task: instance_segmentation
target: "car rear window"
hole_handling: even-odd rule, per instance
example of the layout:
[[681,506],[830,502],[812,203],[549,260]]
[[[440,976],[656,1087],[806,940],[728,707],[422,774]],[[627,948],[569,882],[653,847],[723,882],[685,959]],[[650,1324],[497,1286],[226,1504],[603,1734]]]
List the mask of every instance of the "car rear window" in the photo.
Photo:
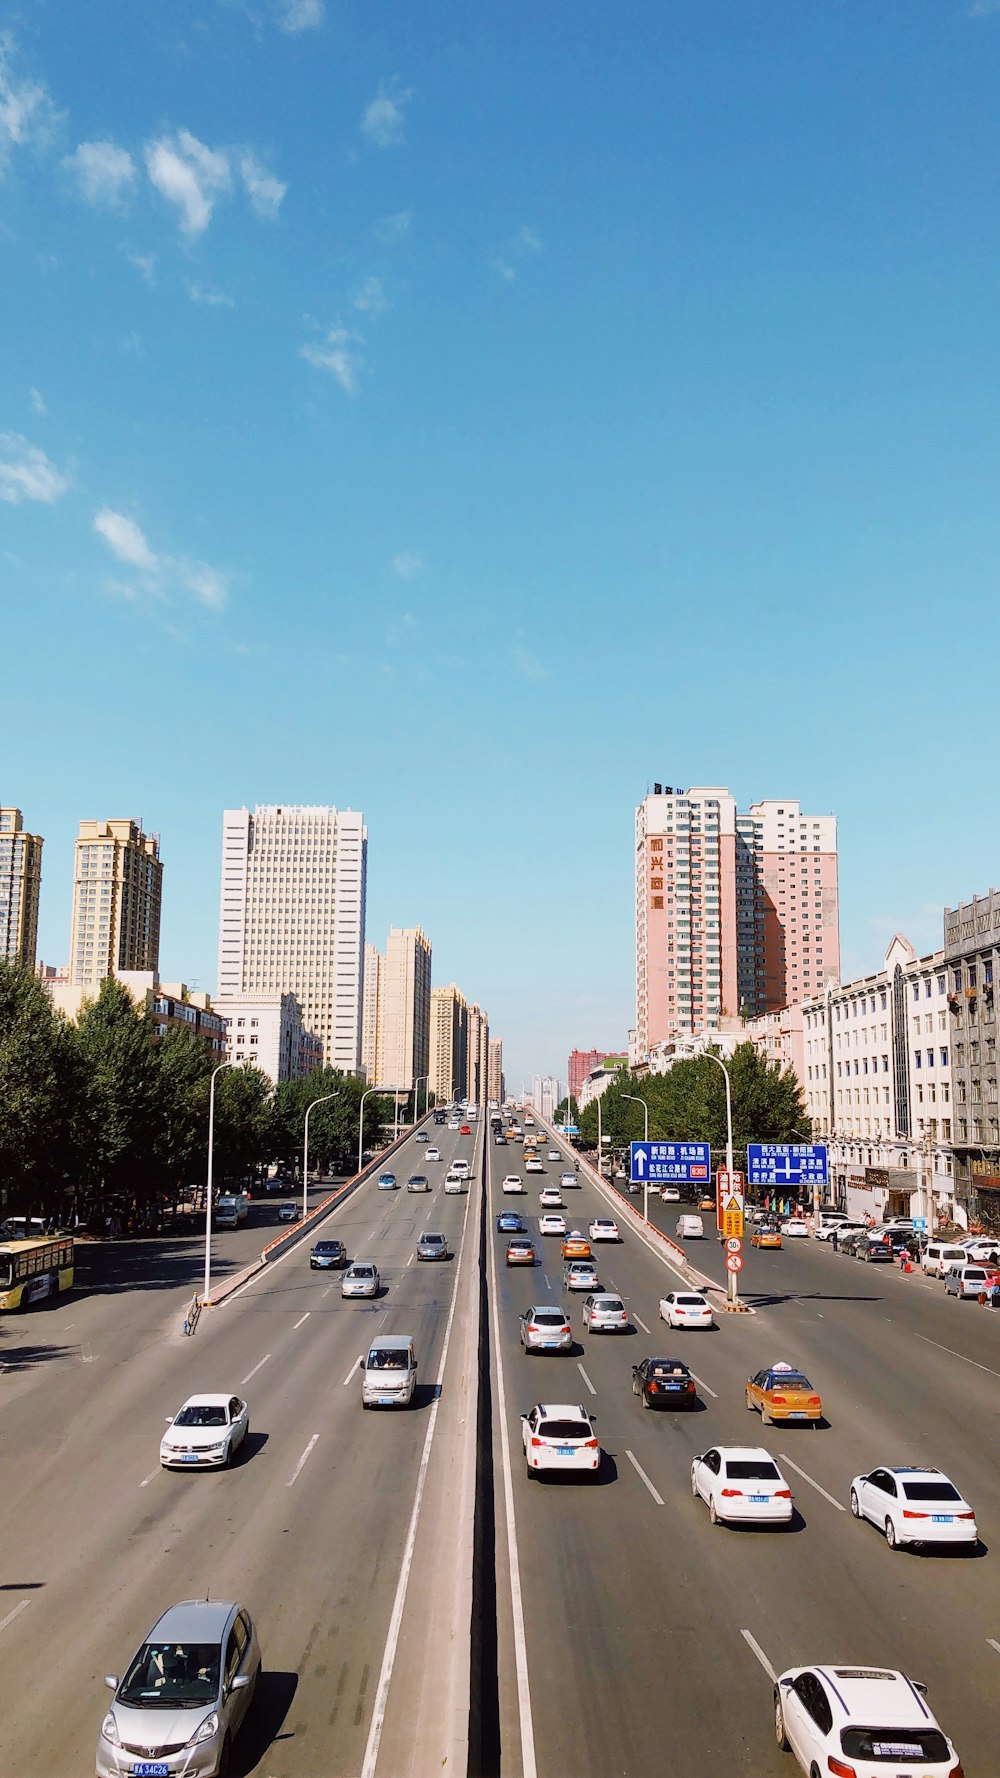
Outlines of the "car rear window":
[[596,1301],[594,1307],[599,1310],[611,1312],[620,1312],[624,1310],[624,1305],[620,1299],[608,1296],[609,1297],[599,1297]]
[[812,1385],[805,1376],[799,1373],[778,1373],[771,1376],[768,1386],[775,1389],[812,1390]]
[[536,1310],[531,1319],[538,1325],[548,1327],[563,1327],[566,1323],[566,1319],[561,1311],[552,1309]]
[[866,1728],[851,1727],[841,1731],[842,1752],[849,1758],[859,1758],[877,1762],[893,1763],[903,1760],[925,1763],[943,1762],[950,1757],[948,1743],[940,1730],[917,1728]]
[[777,1481],[781,1479],[779,1469],[767,1459],[727,1459],[726,1464],[726,1474],[729,1479],[744,1480]]
[[705,1306],[705,1299],[699,1296],[691,1295],[678,1295],[675,1300],[679,1305],[698,1307]]
[[688,1376],[687,1367],[679,1362],[659,1361],[649,1367],[649,1374],[655,1378],[684,1377]]
[[904,1481],[902,1485],[904,1497],[908,1500],[922,1502],[959,1502],[961,1498],[960,1494],[950,1482],[942,1481],[924,1481],[910,1482]]
[[539,1429],[546,1438],[562,1441],[585,1439],[591,1437],[591,1429],[588,1423],[573,1419],[552,1419],[543,1421]]

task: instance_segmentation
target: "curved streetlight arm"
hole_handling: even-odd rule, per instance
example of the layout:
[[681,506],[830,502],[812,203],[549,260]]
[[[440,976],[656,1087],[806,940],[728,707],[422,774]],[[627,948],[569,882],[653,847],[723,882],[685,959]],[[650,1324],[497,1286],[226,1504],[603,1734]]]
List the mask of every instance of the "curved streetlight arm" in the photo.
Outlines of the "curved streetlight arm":
[[[702,1052],[721,1067],[724,1076],[726,1095],[727,1127],[727,1173],[731,1182],[733,1170],[733,1145],[731,1089],[729,1071],[720,1056],[709,1050]],[[728,1301],[730,1306],[735,1308],[738,1298],[738,1279],[736,1271],[728,1271]]]
[[206,1195],[205,1253],[203,1302],[207,1302],[210,1289],[211,1250],[211,1225],[213,1190],[214,1127],[215,1086],[216,1078],[220,1072],[235,1065],[235,1058],[220,1062],[213,1071],[210,1080],[210,1093]]
[[309,1118],[316,1106],[321,1105],[340,1096],[340,1089],[330,1094],[318,1097],[307,1106],[305,1117],[303,1157],[303,1206],[302,1211],[304,1221],[308,1214],[308,1162],[309,1140]]

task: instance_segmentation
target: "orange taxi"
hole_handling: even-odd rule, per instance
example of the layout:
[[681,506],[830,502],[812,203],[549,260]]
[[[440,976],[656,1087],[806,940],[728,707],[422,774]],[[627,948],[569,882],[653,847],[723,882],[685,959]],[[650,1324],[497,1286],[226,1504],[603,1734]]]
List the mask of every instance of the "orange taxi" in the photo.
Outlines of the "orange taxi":
[[751,1236],[751,1246],[764,1249],[780,1250],[783,1246],[781,1232],[775,1227],[757,1226]]
[[592,1251],[590,1243],[578,1230],[573,1230],[563,1239],[561,1251],[563,1260],[574,1259],[592,1259]]
[[716,1209],[716,1202],[713,1196],[705,1195],[699,1200],[697,1208],[699,1212],[714,1212]]
[[770,1367],[757,1373],[746,1383],[745,1404],[748,1410],[759,1409],[763,1424],[791,1421],[810,1422],[815,1426],[823,1417],[821,1398],[806,1377],[788,1362],[777,1362]]

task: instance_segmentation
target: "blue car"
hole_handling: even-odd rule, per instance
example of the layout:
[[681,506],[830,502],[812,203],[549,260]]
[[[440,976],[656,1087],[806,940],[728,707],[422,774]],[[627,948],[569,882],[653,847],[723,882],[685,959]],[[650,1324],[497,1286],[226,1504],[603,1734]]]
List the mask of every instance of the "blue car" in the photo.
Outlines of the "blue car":
[[498,1232],[507,1233],[525,1233],[525,1225],[518,1213],[510,1211],[502,1211],[497,1215],[496,1226]]
[[385,1172],[378,1177],[378,1190],[390,1190],[397,1189],[397,1178],[392,1172]]

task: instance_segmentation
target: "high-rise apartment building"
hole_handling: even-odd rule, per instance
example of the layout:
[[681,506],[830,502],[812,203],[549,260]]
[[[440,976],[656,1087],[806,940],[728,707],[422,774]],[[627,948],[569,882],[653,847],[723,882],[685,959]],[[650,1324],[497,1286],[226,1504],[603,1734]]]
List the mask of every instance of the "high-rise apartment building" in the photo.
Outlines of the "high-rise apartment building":
[[361,1060],[363,967],[365,936],[367,833],[362,814],[326,806],[263,805],[224,812],[218,984],[218,998],[223,1001],[247,994],[294,993],[301,1007],[304,1027],[321,1038],[325,1064],[348,1072],[357,1070]]
[[657,785],[636,810],[636,1051],[643,1058],[655,1044],[698,1030],[718,1029],[724,1015],[756,1017],[817,992],[825,981],[840,974],[836,818],[803,816],[796,801],[767,800],[741,815],[729,791],[718,786],[681,790]]
[[105,821],[81,820],[75,849],[74,890],[69,966],[71,983],[95,993],[105,978],[123,971],[158,972],[163,867],[159,857],[159,836],[144,834],[139,823],[128,818]]
[[578,1101],[581,1087],[588,1076],[604,1062],[608,1052],[600,1052],[595,1049],[584,1051],[576,1049],[570,1053],[568,1060],[568,1088],[570,1097]]
[[489,1051],[489,1075],[488,1092],[489,1100],[497,1105],[502,1104],[505,1096],[502,1057],[502,1040],[498,1038],[490,1038],[488,1047]]
[[361,1065],[368,1085],[375,1085],[381,977],[381,972],[384,959],[374,944],[366,943],[364,949],[364,962]]
[[41,837],[24,832],[21,810],[14,808],[0,808],[0,958],[28,969],[34,969],[36,956],[38,912],[43,841]]
[[488,1016],[476,1003],[468,1008],[468,1052],[467,1059],[466,1096],[475,1103],[484,1103],[487,1098],[489,1063],[488,1057],[489,1035]]
[[450,986],[434,988],[431,993],[430,1072],[429,1090],[439,1104],[466,1094],[468,1078],[468,1010],[465,999],[453,982]]
[[407,929],[391,928],[385,954],[380,960],[376,1029],[374,1085],[409,1090],[429,1077],[432,946],[420,928]]

